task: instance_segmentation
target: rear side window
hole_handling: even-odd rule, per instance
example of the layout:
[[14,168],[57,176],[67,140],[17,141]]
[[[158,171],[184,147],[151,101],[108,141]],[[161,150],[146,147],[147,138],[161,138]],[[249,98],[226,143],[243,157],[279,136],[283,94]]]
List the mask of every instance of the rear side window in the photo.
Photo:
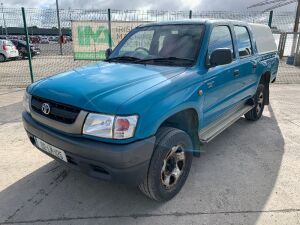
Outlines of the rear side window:
[[232,38],[231,33],[228,26],[218,26],[213,28],[210,39],[208,47],[208,55],[209,55],[215,50],[221,48],[227,48],[231,50],[234,59],[234,54]]
[[241,57],[246,57],[250,55],[252,55],[252,48],[249,33],[246,27],[240,26],[234,26],[234,30],[236,35],[237,41],[237,45],[240,58]]

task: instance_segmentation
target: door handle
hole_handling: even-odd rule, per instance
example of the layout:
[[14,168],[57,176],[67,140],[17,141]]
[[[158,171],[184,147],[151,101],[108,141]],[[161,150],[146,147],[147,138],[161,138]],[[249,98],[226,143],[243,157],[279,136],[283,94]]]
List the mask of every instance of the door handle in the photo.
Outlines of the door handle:
[[253,69],[256,69],[257,68],[257,64],[252,64]]
[[233,73],[235,77],[239,76],[240,74],[240,72],[237,68],[236,71],[235,69]]

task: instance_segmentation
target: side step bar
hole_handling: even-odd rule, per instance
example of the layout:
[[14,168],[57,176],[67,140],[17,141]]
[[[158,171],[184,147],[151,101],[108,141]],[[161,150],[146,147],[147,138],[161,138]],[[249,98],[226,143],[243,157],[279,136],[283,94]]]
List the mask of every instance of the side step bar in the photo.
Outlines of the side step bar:
[[243,105],[238,107],[227,115],[223,117],[219,120],[206,128],[205,128],[199,132],[199,136],[200,142],[204,143],[208,143],[209,142],[219,134],[234,123],[235,122],[242,116],[253,108],[253,106],[245,105]]

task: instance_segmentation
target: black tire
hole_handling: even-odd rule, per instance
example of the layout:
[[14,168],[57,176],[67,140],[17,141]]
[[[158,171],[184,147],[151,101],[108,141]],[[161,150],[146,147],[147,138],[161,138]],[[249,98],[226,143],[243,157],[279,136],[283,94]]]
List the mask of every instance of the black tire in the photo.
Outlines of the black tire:
[[22,60],[26,59],[27,55],[26,53],[22,52],[20,52],[20,56]]
[[[165,127],[161,127],[157,133],[156,137],[156,141],[154,151],[152,156],[147,174],[143,182],[139,185],[139,189],[148,197],[154,200],[159,201],[167,201],[174,197],[181,189],[185,182],[187,178],[191,167],[193,155],[192,150],[192,143],[191,139],[189,135],[183,131],[175,128]],[[174,171],[176,171],[175,175],[172,176],[173,173],[170,170],[175,166]],[[177,159],[182,157],[185,159],[182,161],[177,161]],[[171,158],[175,155],[174,159]],[[177,174],[178,176],[177,180],[176,178]],[[167,183],[170,185],[165,185]],[[164,173],[168,173],[167,175]]]
[[0,62],[5,62],[6,61],[6,57],[2,54],[0,54]]
[[257,89],[256,93],[254,97],[254,105],[253,109],[248,112],[245,114],[245,118],[248,120],[255,121],[261,118],[262,114],[264,109],[265,103],[266,90],[264,85],[260,83]]

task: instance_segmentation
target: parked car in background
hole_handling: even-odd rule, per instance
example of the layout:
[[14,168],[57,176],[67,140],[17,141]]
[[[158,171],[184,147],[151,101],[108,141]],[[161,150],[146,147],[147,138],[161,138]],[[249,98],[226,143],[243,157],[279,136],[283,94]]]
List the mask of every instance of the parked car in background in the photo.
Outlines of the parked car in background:
[[41,36],[40,39],[40,43],[43,44],[49,44],[49,38],[46,36]]
[[50,43],[58,43],[59,39],[59,37],[57,36],[50,36],[49,39]]
[[19,57],[19,53],[15,45],[9,40],[0,39],[0,62],[3,62],[10,59],[15,59]]
[[19,36],[14,36],[16,35],[12,36],[9,36],[8,39],[11,40],[19,40]]
[[40,42],[40,38],[37,36],[29,36],[30,43],[35,44],[41,43]]
[[[24,58],[28,57],[28,53],[27,46],[26,42],[21,40],[11,40],[11,41],[16,47],[19,52],[19,56],[24,59]],[[32,44],[30,44],[30,48],[31,54],[32,57],[40,54],[40,48],[39,48]]]
[[67,42],[72,42],[72,36],[66,36]]
[[[27,88],[24,99],[23,123],[32,144],[42,151],[65,165],[97,178],[139,186],[140,190],[148,197],[157,201],[167,201],[176,195],[182,188],[188,176],[194,156],[198,157],[201,153],[202,143],[207,143],[243,116],[250,121],[258,121],[262,116],[264,106],[269,104],[269,84],[275,80],[278,70],[279,60],[276,43],[269,27],[261,24],[249,24],[244,22],[227,20],[211,20],[207,19],[164,22],[142,25],[130,31],[114,50],[109,49],[105,52],[108,59],[38,81]],[[262,125],[257,129],[265,129]]]

